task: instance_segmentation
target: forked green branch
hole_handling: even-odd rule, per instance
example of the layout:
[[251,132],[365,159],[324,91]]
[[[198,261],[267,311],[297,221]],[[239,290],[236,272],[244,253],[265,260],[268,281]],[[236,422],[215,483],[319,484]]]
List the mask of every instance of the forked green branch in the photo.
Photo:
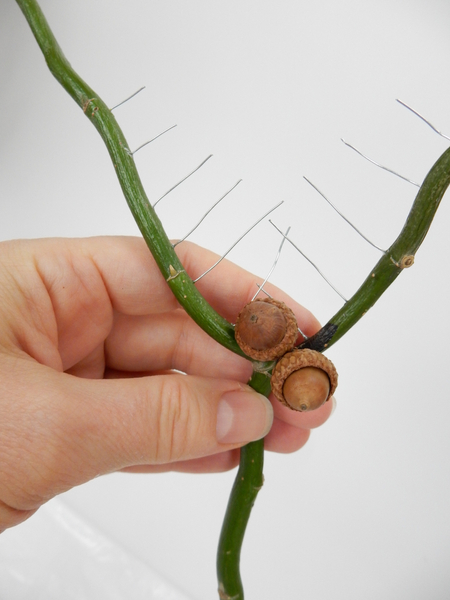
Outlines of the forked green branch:
[[[200,294],[178,258],[144,190],[126,140],[112,112],[96,93],[79,77],[63,54],[36,0],[17,0],[43,53],[49,69],[82,110],[98,131],[107,147],[126,200],[142,234],[165,279],[179,302],[194,321],[219,343],[238,354],[243,354],[235,340],[233,325],[217,314]],[[410,265],[430,226],[431,222],[450,181],[450,148],[437,161],[423,182],[404,227],[397,239],[378,262],[358,291],[318,333],[301,346],[310,347],[322,352],[343,336],[374,304],[405,267]],[[217,561],[220,597],[224,600],[243,600],[244,596],[239,567],[240,552],[247,523],[257,494],[262,485],[263,440],[242,448],[240,465],[230,498],[220,538]],[[256,372],[249,383],[256,391],[268,395],[270,391],[269,376]]]

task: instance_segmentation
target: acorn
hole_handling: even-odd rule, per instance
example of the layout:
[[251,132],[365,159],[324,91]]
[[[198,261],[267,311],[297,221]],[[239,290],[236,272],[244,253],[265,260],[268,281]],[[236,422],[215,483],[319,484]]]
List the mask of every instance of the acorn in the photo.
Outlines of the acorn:
[[336,369],[330,360],[317,351],[309,349],[296,349],[285,354],[277,363],[272,373],[271,384],[273,393],[281,403],[293,410],[304,412],[316,409],[323,405],[334,393],[337,386],[338,377]]
[[235,337],[238,344],[246,355],[258,361],[269,361],[277,358],[294,348],[298,335],[298,328],[295,316],[292,310],[283,303],[272,298],[266,298],[255,300],[247,304],[240,313],[237,319],[235,327]]

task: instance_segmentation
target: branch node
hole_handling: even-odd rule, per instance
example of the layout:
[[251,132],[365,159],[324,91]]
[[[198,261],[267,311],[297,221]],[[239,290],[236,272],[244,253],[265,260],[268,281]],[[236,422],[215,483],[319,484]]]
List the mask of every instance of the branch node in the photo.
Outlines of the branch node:
[[411,267],[414,263],[414,255],[404,255],[399,262],[396,262],[392,257],[392,255],[390,258],[394,265],[401,269],[407,268]]
[[92,101],[96,100],[96,98],[90,98],[85,101],[82,107],[84,113],[86,113],[87,109],[89,105]]
[[165,280],[168,282],[174,279],[180,275],[181,273],[185,272],[184,270],[178,271],[171,265],[169,265],[169,270],[170,276]]

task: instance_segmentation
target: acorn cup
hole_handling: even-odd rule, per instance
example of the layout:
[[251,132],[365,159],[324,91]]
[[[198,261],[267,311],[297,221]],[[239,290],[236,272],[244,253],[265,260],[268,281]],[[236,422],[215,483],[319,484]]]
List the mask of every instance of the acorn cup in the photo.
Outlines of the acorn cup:
[[273,393],[280,402],[293,410],[304,412],[316,409],[323,405],[334,393],[337,386],[338,378],[337,372],[332,362],[320,353],[310,349],[296,349],[291,352],[286,353],[277,363],[272,373],[271,384]]
[[295,316],[292,310],[283,303],[272,298],[266,298],[255,300],[247,304],[240,313],[237,319],[235,327],[235,337],[238,344],[245,354],[254,360],[263,361],[269,361],[281,357],[288,351],[294,348],[298,335],[298,328]]

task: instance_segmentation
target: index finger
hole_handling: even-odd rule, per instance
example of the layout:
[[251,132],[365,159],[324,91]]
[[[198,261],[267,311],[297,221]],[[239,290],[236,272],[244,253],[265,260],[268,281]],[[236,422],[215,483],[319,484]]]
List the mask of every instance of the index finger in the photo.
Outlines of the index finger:
[[[257,284],[263,284],[263,279],[253,274],[225,259],[204,278],[200,280],[196,285],[200,292],[213,308],[229,321],[235,323],[237,317],[242,308],[254,297]],[[188,241],[177,247],[179,257],[190,277],[194,279],[201,275],[218,260],[219,256]],[[309,337],[320,328],[320,323],[312,313],[274,285],[268,283],[263,287],[275,298],[283,302],[292,309],[296,316],[299,326]]]
[[[143,239],[136,237],[111,237],[86,240],[92,256],[101,273],[114,309],[124,314],[133,315],[142,315],[168,311],[177,308],[178,304],[151,255]],[[200,292],[216,311],[229,321],[234,323],[240,311],[253,297],[257,282],[261,284],[263,279],[227,260],[223,260],[218,267],[211,271],[196,284]],[[218,260],[218,255],[190,242],[183,242],[177,246],[176,251],[188,275],[194,280]],[[294,311],[301,329],[308,335],[315,333],[321,326],[312,313],[296,302],[281,290],[268,283],[265,287],[275,298],[284,302]]]

